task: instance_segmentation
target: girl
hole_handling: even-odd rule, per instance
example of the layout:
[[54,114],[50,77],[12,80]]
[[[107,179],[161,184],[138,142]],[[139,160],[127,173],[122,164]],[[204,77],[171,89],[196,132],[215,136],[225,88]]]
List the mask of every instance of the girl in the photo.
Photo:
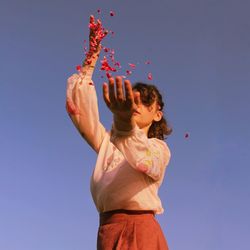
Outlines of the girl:
[[91,46],[94,33],[90,32],[90,52],[78,74],[74,74],[68,79],[66,107],[68,113],[74,124],[82,136],[98,155],[96,165],[91,178],[91,191],[93,199],[100,216],[100,223],[98,231],[97,244],[97,250],[168,250],[168,245],[160,226],[156,219],[154,214],[160,214],[164,211],[158,194],[158,190],[163,180],[166,168],[170,159],[170,150],[164,141],[164,135],[169,135],[171,130],[163,116],[163,103],[161,94],[155,86],[142,83],[137,83],[132,87],[129,80],[124,80],[124,90],[121,77],[109,78],[109,83],[103,83],[103,97],[107,106],[113,114],[113,122],[111,131],[107,131],[99,120],[98,106],[95,88],[91,78],[101,49],[100,41]]

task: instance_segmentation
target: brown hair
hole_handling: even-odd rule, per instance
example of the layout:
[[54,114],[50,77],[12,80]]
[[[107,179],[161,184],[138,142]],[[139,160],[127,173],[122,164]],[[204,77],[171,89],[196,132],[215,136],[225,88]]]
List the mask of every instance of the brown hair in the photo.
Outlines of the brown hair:
[[[162,96],[156,86],[154,85],[138,82],[136,82],[133,86],[133,90],[139,91],[140,93],[141,102],[146,106],[150,106],[156,101],[159,106],[159,110],[163,112],[164,103],[162,99]],[[152,138],[154,137],[163,140],[165,140],[164,135],[169,136],[172,132],[172,128],[169,127],[168,124],[167,120],[163,117],[162,118],[159,122],[153,121],[148,131],[148,138]]]

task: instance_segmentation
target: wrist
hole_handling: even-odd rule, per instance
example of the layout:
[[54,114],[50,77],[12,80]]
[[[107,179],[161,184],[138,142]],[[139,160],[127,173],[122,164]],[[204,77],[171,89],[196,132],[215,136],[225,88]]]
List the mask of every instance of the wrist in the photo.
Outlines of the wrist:
[[100,52],[94,52],[90,50],[86,55],[86,58],[84,60],[82,65],[85,66],[85,65],[89,65],[91,67],[95,67],[96,64],[98,60]]
[[114,115],[114,123],[117,130],[124,131],[128,131],[132,130],[135,126],[136,125],[134,119],[131,118],[133,117],[125,118]]

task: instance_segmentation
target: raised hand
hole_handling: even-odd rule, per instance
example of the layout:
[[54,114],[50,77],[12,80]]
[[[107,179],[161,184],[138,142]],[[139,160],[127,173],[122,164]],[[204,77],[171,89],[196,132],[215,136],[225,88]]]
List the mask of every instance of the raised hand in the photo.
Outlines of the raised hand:
[[89,50],[87,54],[83,64],[91,64],[93,60],[95,62],[96,62],[101,51],[102,47],[101,42],[104,37],[108,34],[108,31],[103,28],[101,22],[98,18],[96,22],[95,19],[93,15],[91,15],[89,21]]
[[[131,124],[131,120],[132,120],[133,114],[137,109],[137,107],[140,103],[140,93],[138,92],[133,92],[131,84],[129,80],[124,80],[124,85],[125,93],[124,93],[122,81],[122,77],[118,76],[114,80],[113,78],[109,78],[109,84],[105,83],[103,85],[103,97],[105,102],[107,106],[114,115],[115,122],[116,121],[126,122]],[[115,80],[116,82],[116,92],[115,89]]]

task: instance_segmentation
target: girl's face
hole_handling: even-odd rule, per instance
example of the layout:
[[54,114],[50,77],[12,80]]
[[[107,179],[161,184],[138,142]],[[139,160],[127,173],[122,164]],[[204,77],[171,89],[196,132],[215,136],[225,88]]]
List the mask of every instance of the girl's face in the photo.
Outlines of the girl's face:
[[159,106],[155,100],[150,106],[148,106],[144,105],[141,101],[137,106],[137,107],[136,111],[133,113],[133,117],[137,125],[140,129],[145,128],[149,128],[153,121],[157,121],[161,120],[163,114],[162,113],[159,109]]

